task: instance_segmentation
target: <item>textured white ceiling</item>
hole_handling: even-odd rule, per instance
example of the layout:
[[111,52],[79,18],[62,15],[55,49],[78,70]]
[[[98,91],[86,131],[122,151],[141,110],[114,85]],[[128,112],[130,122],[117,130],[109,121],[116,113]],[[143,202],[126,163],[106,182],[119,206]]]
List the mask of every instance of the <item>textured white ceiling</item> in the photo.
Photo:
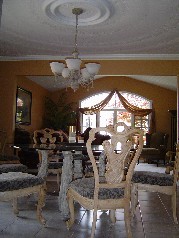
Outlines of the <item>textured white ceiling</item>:
[[[136,75],[130,75],[128,76],[137,80],[152,84],[169,89],[175,91],[177,90],[177,76],[154,76]],[[50,91],[56,91],[57,89],[61,89],[66,87],[66,80],[61,77],[58,79],[56,81],[54,76],[28,76],[27,78],[37,83]],[[104,76],[97,76],[95,80],[99,79],[97,78],[101,78]]]
[[[135,59],[144,58],[179,59],[179,0],[118,0],[16,0],[3,0],[0,33],[0,60],[44,59],[53,60],[59,60],[71,55],[73,50],[75,29],[75,17],[72,13],[73,7],[79,7],[83,9],[84,13],[79,16],[79,24],[78,45],[81,59],[125,59],[130,58]],[[165,80],[169,88],[173,88],[175,80],[161,77],[163,84]],[[148,77],[149,82],[156,82],[156,78]],[[140,76],[140,80],[144,80],[144,76]],[[44,82],[49,81],[44,78]]]

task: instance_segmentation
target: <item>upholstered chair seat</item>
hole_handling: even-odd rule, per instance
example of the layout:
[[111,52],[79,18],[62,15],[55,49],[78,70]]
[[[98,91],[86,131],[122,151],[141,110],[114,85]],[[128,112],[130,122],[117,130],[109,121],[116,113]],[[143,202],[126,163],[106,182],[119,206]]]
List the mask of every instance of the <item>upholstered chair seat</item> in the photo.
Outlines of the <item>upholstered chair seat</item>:
[[[75,191],[82,196],[90,199],[94,199],[95,181],[94,177],[89,177],[91,178],[84,178],[75,180],[70,183],[69,188],[71,188]],[[109,199],[118,199],[124,197],[124,188],[110,188],[112,189],[106,188],[100,188],[99,191],[98,198],[102,200]],[[100,183],[105,182],[105,178],[100,178]]]
[[31,187],[42,184],[44,183],[44,179],[43,179],[40,177],[29,174],[25,174],[20,172],[11,172],[7,173],[2,173],[0,176],[0,192],[10,191],[19,190],[17,189],[22,189],[26,188]]
[[[132,238],[131,223],[131,213],[130,209],[131,193],[131,180],[134,170],[135,165],[139,157],[143,147],[143,130],[135,129],[128,127],[124,122],[120,122],[112,126],[93,128],[90,131],[88,140],[86,144],[88,156],[93,168],[93,177],[85,177],[72,181],[69,185],[67,192],[67,196],[69,208],[69,219],[65,219],[68,229],[74,224],[75,216],[74,201],[79,203],[85,209],[93,210],[93,217],[91,233],[91,238],[95,237],[95,232],[97,217],[97,210],[109,210],[109,214],[112,222],[116,222],[116,218],[115,213],[116,209],[124,209],[124,215],[127,237]],[[102,143],[102,151],[98,156],[94,152],[92,146],[95,139],[99,133],[103,132],[104,135],[109,135]],[[126,176],[126,180],[124,180],[125,164],[126,160],[130,157],[131,150],[136,145],[135,153],[132,153],[132,162],[131,162]],[[137,145],[134,140],[137,135]],[[120,144],[120,148],[117,146]],[[111,138],[109,142],[109,137]]]
[[1,173],[16,172],[27,172],[27,166],[24,165],[20,163],[20,158],[18,156],[14,155],[0,155],[0,175]]
[[149,184],[152,185],[167,186],[171,186],[173,185],[174,179],[173,175],[161,173],[156,172],[144,171],[135,171],[133,175],[132,181],[135,183]]
[[132,178],[133,185],[132,192],[132,197],[131,201],[132,207],[132,213],[134,214],[136,208],[139,203],[138,196],[138,191],[142,190],[145,191],[151,192],[155,192],[168,195],[171,196],[173,218],[175,223],[178,224],[177,215],[177,183],[179,176],[179,144],[177,144],[176,147],[176,153],[175,160],[173,163],[173,172],[170,176],[170,174],[154,172],[146,171],[135,171]]
[[17,214],[19,213],[18,206],[18,198],[21,197],[27,196],[33,194],[37,194],[38,196],[38,201],[36,205],[37,207],[37,217],[39,221],[43,224],[46,222],[42,215],[42,207],[44,206],[45,202],[46,185],[46,181],[48,166],[48,151],[39,151],[39,155],[41,162],[37,177],[36,175],[20,172],[9,172],[0,174],[0,201],[8,201],[8,200],[12,201],[13,209],[14,213]]
[[20,164],[1,164],[0,167],[0,174],[4,173],[13,172],[27,172],[27,166]]

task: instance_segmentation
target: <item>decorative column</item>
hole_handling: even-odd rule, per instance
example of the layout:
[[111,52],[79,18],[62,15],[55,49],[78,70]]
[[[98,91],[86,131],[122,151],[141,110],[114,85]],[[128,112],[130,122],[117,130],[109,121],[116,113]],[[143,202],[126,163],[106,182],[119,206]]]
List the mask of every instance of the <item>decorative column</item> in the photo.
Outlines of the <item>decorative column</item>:
[[75,154],[73,154],[74,168],[74,173],[73,175],[74,179],[81,178],[83,177],[83,169],[82,162],[83,156],[82,151],[75,151]]
[[69,209],[66,195],[69,185],[73,178],[73,159],[72,152],[70,151],[64,151],[62,152],[64,157],[63,162],[62,172],[61,177],[61,183],[60,188],[58,201],[59,205],[59,209],[63,218],[63,220],[68,220],[70,216],[69,215]]

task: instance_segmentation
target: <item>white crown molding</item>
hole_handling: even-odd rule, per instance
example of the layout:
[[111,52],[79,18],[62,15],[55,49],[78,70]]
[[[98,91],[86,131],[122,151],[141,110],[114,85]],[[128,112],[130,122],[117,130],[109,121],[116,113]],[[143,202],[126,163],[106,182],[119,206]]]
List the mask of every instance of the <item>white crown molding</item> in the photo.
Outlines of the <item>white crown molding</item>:
[[[88,60],[92,59],[103,60],[179,60],[179,54],[116,54],[108,55],[102,54],[100,55],[88,55],[80,56],[81,59]],[[67,56],[60,57],[60,56],[39,55],[37,55],[31,55],[27,56],[18,56],[20,57],[12,56],[0,56],[0,61],[18,61],[37,60],[60,60],[64,60]]]

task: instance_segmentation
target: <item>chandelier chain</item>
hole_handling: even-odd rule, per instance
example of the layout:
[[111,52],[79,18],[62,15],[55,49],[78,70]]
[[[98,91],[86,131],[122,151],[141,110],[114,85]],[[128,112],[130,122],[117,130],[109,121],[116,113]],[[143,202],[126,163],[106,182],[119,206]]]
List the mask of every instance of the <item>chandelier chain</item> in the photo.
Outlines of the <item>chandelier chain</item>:
[[78,54],[79,53],[78,50],[77,40],[78,30],[78,16],[76,13],[76,26],[75,39],[75,43],[74,52]]

